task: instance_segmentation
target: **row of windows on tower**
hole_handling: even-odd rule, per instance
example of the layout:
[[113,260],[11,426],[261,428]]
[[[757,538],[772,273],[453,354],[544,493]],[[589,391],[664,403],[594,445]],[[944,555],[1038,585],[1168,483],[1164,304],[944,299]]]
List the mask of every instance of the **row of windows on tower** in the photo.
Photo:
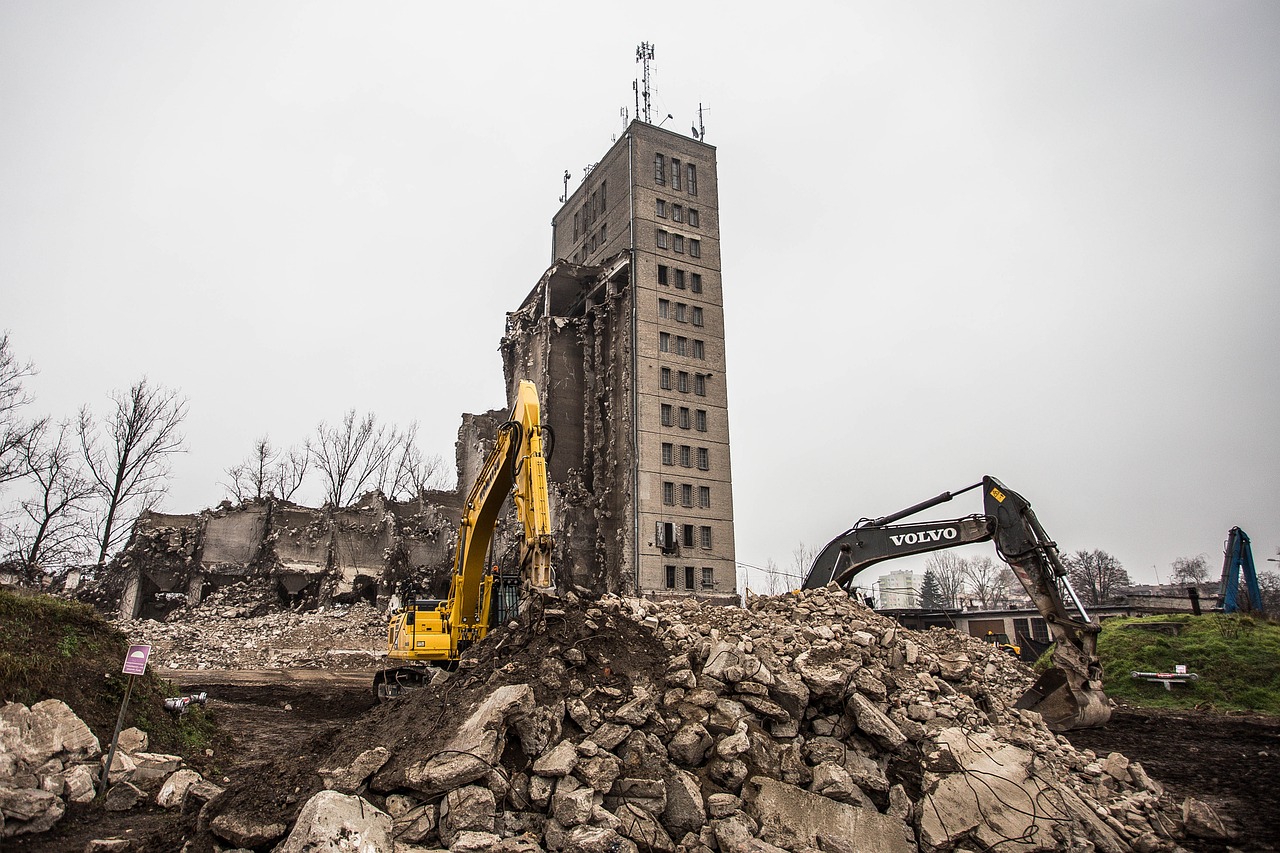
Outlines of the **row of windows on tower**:
[[658,302],[658,318],[663,319],[673,319],[677,322],[690,322],[695,326],[704,326],[704,315],[703,308],[699,306],[691,306],[681,302],[672,303],[671,300],[660,298]]
[[661,404],[660,413],[661,425],[665,427],[678,426],[682,429],[690,429],[692,423],[694,430],[707,432],[707,414],[706,410],[699,409],[691,411],[689,407],[678,407],[678,424],[676,417],[676,409],[672,404]]
[[694,448],[686,445],[681,445],[677,448],[673,443],[662,443],[662,464],[667,466],[675,464],[677,457],[682,467],[692,467],[696,457],[696,468],[703,470],[709,470],[709,449],[705,447]]
[[[665,570],[665,589],[676,589],[679,576],[676,565],[666,565]],[[714,589],[714,573],[712,567],[701,567],[701,588],[706,589]],[[683,566],[684,590],[695,590],[695,566]]]
[[705,342],[699,338],[691,340],[683,336],[674,336],[666,332],[659,332],[659,352],[672,353],[678,356],[704,360],[706,351]]
[[656,230],[656,246],[661,249],[670,249],[677,253],[685,253],[687,244],[688,254],[692,257],[701,257],[700,240],[692,238],[686,239],[683,235],[669,232],[660,228]]
[[686,548],[695,548],[695,531],[698,535],[698,540],[702,549],[707,550],[712,550],[712,529],[709,525],[696,528],[693,524],[680,524],[660,521],[656,523],[655,542],[664,554],[674,554],[679,553],[681,544]]
[[679,204],[669,203],[663,199],[656,199],[655,210],[656,216],[660,218],[668,218],[677,223],[686,223],[691,227],[700,227],[700,218],[698,209],[690,207],[687,208]]
[[681,393],[689,393],[691,389],[697,396],[706,396],[707,390],[707,375],[699,373],[694,374],[684,371],[675,371],[675,381],[673,386],[673,371],[667,367],[661,367],[660,372],[660,389],[665,390],[675,390]]
[[[656,153],[654,162],[655,176],[655,183],[659,185],[667,185],[669,176],[671,190],[681,191],[682,167],[681,161],[675,157],[670,158],[670,171],[667,170],[667,159],[662,153]],[[697,196],[697,177],[696,166],[692,163],[685,163],[684,168],[684,187],[690,195]]]
[[[686,289],[686,271],[682,269],[658,264],[657,271],[659,285],[672,285],[677,289]],[[702,275],[698,273],[689,273],[689,289],[694,293],[703,293]]]
[[[668,481],[663,481],[663,504],[669,506],[676,505],[677,484],[679,488],[679,502],[681,506],[689,508],[694,507],[695,488],[694,484],[678,484]],[[709,486],[696,486],[697,506],[706,509],[711,507],[711,490]]]
[[607,210],[607,181],[601,181],[599,188],[583,201],[580,211],[575,212],[573,221],[574,227],[573,237],[574,241],[589,231],[598,217],[604,215]]

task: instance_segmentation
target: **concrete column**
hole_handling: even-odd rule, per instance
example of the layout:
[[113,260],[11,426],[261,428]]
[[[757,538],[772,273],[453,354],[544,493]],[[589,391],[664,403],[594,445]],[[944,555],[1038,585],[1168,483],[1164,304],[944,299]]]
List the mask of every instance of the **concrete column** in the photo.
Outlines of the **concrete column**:
[[137,617],[140,609],[141,571],[136,568],[130,568],[126,576],[120,602],[119,615],[121,619],[131,620]]

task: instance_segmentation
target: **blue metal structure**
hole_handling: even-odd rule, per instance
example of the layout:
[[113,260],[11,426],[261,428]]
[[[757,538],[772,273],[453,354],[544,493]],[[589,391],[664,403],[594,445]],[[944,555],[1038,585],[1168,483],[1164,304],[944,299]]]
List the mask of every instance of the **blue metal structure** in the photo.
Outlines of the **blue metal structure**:
[[1263,603],[1248,535],[1238,527],[1234,527],[1230,530],[1225,549],[1223,569],[1220,588],[1224,613],[1240,612],[1240,605],[1237,599],[1237,593],[1242,569],[1247,589],[1250,609],[1259,614],[1263,614]]

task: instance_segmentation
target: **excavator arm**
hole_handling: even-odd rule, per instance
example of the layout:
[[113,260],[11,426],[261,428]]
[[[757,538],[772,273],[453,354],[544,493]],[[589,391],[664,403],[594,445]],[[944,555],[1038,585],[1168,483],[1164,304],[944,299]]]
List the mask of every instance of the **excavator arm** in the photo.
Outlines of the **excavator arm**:
[[484,638],[488,632],[494,579],[486,564],[498,516],[506,496],[510,493],[523,529],[520,551],[520,573],[524,583],[541,591],[553,587],[551,556],[553,547],[544,440],[550,429],[542,424],[537,389],[532,382],[521,381],[510,418],[498,428],[496,440],[464,504],[448,598],[415,602],[392,613],[388,626],[388,658],[393,665],[375,675],[374,692],[379,701],[391,698],[427,679],[429,666],[452,668],[468,646]]
[[[1048,537],[1031,508],[1029,501],[988,475],[981,482],[954,493],[947,492],[896,513],[876,519],[865,519],[830,542],[818,555],[803,585],[807,590],[833,583],[852,591],[854,578],[869,566],[885,560],[994,539],[998,554],[1010,566],[1046,623],[1055,642],[1054,665],[1016,704],[1040,712],[1050,727],[1058,731],[1104,724],[1110,717],[1110,708],[1101,686],[1101,669],[1095,649],[1099,626],[1091,619],[1070,585],[1055,543]],[[985,513],[952,520],[894,525],[899,520],[951,500],[956,495],[982,487]]]

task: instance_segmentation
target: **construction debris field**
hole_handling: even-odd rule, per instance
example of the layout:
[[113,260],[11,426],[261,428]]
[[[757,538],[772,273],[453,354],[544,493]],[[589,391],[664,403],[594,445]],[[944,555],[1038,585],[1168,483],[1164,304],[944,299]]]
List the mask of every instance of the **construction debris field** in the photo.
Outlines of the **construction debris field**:
[[[626,843],[629,834],[656,833],[652,849],[670,852],[836,849],[828,835],[814,845],[780,834],[768,811],[780,790],[804,806],[839,807],[887,846],[855,849],[997,850],[1021,832],[1031,842],[1008,849],[1262,851],[1278,849],[1280,821],[1266,805],[1280,783],[1280,723],[1268,717],[1120,710],[1106,727],[1055,737],[1011,702],[1033,675],[1025,667],[977,640],[948,631],[909,632],[846,598],[819,592],[753,600],[747,609],[700,607],[695,601],[661,606],[616,599],[554,606],[497,633],[473,648],[456,674],[393,702],[375,706],[371,670],[316,665],[331,660],[321,639],[327,634],[348,653],[358,651],[359,637],[331,630],[313,616],[279,614],[271,619],[308,625],[316,644],[303,666],[261,667],[261,644],[230,644],[205,661],[212,639],[173,636],[158,664],[178,689],[209,692],[207,711],[221,731],[211,748],[185,757],[188,764],[226,793],[166,811],[148,801],[127,811],[107,811],[100,802],[68,805],[66,815],[47,832],[6,838],[4,850],[82,851],[89,840],[128,838],[130,851],[284,850],[283,836],[324,788],[356,792],[367,808],[391,812],[398,850],[459,849],[483,835],[505,853],[523,836],[524,850],[583,850],[574,840],[607,830]],[[965,756],[964,739],[1034,771],[1020,783],[1040,786],[1037,804],[1076,806],[1049,816],[1036,829],[995,814],[985,827],[956,823],[965,815],[949,797],[983,771],[980,756]],[[1226,828],[1225,838],[1192,832],[1192,822],[1179,817],[1189,796],[1209,805]],[[487,794],[490,831],[454,827],[462,813],[458,791]],[[270,841],[230,845],[227,836],[244,828],[278,829]],[[486,724],[460,747],[457,735],[480,719]],[[216,624],[224,640],[233,621],[263,617],[231,616]],[[381,755],[358,779],[347,772]],[[954,762],[978,760],[970,774]],[[952,736],[955,754],[937,751]],[[381,640],[371,629],[366,644],[370,650]],[[340,610],[336,622],[364,615]]]

